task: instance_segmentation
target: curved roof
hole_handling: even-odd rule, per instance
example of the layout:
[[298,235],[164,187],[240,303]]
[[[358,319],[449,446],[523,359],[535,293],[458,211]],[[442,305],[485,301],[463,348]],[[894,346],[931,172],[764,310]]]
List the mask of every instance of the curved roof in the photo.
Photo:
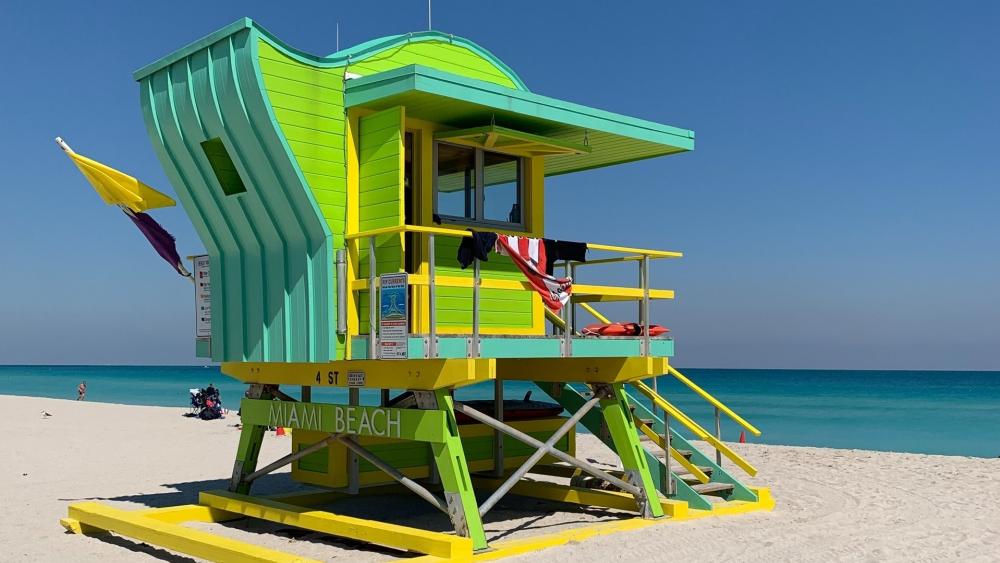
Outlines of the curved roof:
[[245,28],[254,28],[272,42],[303,62],[322,67],[333,67],[342,66],[350,62],[358,62],[394,47],[411,43],[429,41],[446,42],[466,48],[492,64],[512,81],[518,90],[530,91],[522,79],[507,65],[489,51],[470,40],[438,31],[425,31],[381,37],[323,56],[309,54],[288,45],[260,25],[249,18],[242,18],[227,26],[187,45],[168,55],[135,71],[133,78],[138,80],[199,50]]

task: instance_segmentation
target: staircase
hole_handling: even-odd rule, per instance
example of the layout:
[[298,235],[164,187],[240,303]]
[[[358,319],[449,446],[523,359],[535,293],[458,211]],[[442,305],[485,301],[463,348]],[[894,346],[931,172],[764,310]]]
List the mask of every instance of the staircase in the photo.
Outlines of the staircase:
[[[645,447],[646,460],[658,489],[664,497],[686,501],[691,509],[710,511],[730,501],[756,502],[759,496],[719,462],[723,456],[732,461],[732,465],[751,476],[756,474],[756,468],[645,384],[637,381],[633,387],[652,402],[660,413],[666,413],[670,424],[664,425],[664,418],[656,414],[634,395],[628,396],[638,434]],[[590,389],[577,389],[570,386],[538,383],[539,387],[554,400],[573,412],[589,399],[585,394]],[[761,435],[759,431],[688,379],[671,367],[672,374],[718,409],[755,435]],[[580,421],[589,431],[611,447],[611,439],[599,416],[586,416]],[[678,431],[678,426],[693,434],[693,439],[703,440],[717,450],[715,459],[693,446],[689,440]],[[570,481],[573,486],[607,489],[606,482],[584,476],[576,476]],[[669,452],[664,436],[669,435]]]

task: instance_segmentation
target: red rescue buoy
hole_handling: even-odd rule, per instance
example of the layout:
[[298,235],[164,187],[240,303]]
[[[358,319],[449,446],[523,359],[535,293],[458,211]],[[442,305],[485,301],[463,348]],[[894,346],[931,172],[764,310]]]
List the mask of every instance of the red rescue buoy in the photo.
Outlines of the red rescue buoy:
[[746,443],[745,431],[741,431],[741,433],[739,439],[739,443]]

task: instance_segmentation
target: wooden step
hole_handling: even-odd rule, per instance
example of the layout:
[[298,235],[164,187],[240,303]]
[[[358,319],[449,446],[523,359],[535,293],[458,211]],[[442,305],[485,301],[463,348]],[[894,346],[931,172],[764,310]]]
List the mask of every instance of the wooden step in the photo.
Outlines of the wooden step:
[[[677,475],[678,478],[682,480],[686,483],[690,485],[700,484],[700,481],[697,477],[690,473],[682,473]],[[713,468],[705,466],[697,466],[699,470],[700,470],[708,476],[710,477],[713,471]]]
[[[693,454],[691,450],[677,449],[677,452],[683,457],[689,461]],[[656,457],[663,459],[665,454],[664,450],[659,450],[655,452]]]
[[734,485],[729,483],[713,482],[708,483],[691,485],[693,490],[702,495],[724,496],[729,494],[734,489]]

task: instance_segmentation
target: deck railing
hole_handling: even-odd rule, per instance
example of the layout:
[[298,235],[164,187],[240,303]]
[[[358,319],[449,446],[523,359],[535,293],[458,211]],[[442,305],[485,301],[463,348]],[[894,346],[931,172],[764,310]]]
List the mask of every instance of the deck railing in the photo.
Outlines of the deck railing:
[[[569,305],[563,308],[560,318],[563,322],[562,356],[572,356],[572,335],[575,329],[574,304],[581,304],[594,313],[589,302],[635,300],[640,301],[640,321],[644,328],[642,336],[642,355],[650,355],[649,304],[652,299],[671,299],[675,295],[672,290],[654,289],[650,287],[649,265],[652,260],[682,257],[682,253],[591,243],[586,243],[589,250],[621,253],[626,255],[564,264],[568,275],[574,278],[573,297]],[[436,310],[436,288],[441,287],[472,287],[472,322],[468,353],[469,357],[480,357],[480,288],[533,290],[527,281],[488,279],[481,278],[479,261],[474,258],[472,278],[453,276],[436,276],[435,236],[446,236],[459,238],[472,237],[471,231],[438,227],[403,225],[364,231],[347,235],[347,240],[360,242],[366,240],[368,248],[368,279],[352,280],[346,291],[358,292],[369,290],[369,323],[368,358],[375,358],[377,353],[377,332],[376,295],[374,290],[377,286],[376,265],[376,237],[385,235],[411,233],[425,237],[427,245],[426,261],[428,265],[427,275],[409,274],[409,285],[428,286],[428,357],[438,357]],[[576,269],[583,265],[632,262],[638,262],[641,283],[639,288],[582,284],[576,283]],[[360,272],[360,264],[355,264],[354,272]],[[338,277],[338,285],[343,284],[342,279]],[[342,308],[340,315],[347,314]]]

